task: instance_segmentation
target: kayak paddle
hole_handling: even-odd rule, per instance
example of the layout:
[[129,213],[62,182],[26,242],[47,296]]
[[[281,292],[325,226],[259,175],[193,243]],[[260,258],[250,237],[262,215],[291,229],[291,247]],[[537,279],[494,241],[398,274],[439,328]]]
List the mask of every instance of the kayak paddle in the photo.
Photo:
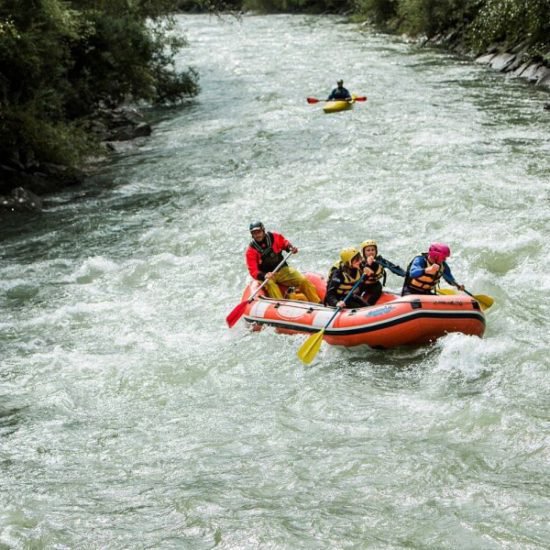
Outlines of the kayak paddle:
[[[341,311],[342,307],[337,307],[336,310],[324,327],[318,332],[310,336],[302,345],[297,352],[297,355],[303,363],[310,364],[317,354],[322,344],[324,333],[338,313]],[[363,275],[354,285],[342,301],[346,302],[366,276]]]
[[[338,101],[340,100],[337,100],[319,99],[312,97],[307,97],[306,99],[309,104],[314,104],[319,102]],[[367,96],[357,96],[359,97],[354,97],[353,100],[356,101],[363,102],[367,100]]]
[[[464,292],[472,297],[479,302],[482,310],[490,308],[493,304],[494,300],[491,296],[480,294],[475,295],[464,289]],[[437,292],[442,295],[454,295],[458,294],[458,291],[453,289],[438,289]]]
[[[243,314],[248,304],[253,301],[256,295],[267,283],[269,279],[265,279],[262,283],[250,297],[246,300],[237,305],[226,317],[226,322],[231,329],[241,317]],[[283,265],[293,252],[289,251],[283,258],[283,259],[275,268],[272,272],[273,273],[277,272]]]

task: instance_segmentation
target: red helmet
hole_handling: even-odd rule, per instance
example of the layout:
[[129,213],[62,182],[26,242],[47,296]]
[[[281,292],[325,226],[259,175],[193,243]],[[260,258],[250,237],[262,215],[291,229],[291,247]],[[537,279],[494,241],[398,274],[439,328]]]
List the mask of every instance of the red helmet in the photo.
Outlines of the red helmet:
[[446,244],[442,243],[432,243],[429,248],[428,252],[428,256],[432,259],[437,263],[440,263],[446,260],[451,254],[450,248]]

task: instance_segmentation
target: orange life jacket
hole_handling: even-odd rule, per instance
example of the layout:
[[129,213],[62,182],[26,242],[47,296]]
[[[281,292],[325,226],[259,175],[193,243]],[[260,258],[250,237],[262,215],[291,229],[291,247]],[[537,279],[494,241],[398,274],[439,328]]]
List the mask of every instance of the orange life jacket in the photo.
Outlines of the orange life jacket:
[[[424,293],[433,291],[438,284],[444,272],[444,266],[443,262],[441,263],[438,271],[434,274],[430,274],[424,273],[420,276],[416,278],[410,278],[409,276],[410,268],[414,259],[412,260],[407,268],[407,274],[405,284],[411,288],[418,289]],[[426,259],[427,266],[434,264],[428,260],[428,255],[425,253],[420,254]]]

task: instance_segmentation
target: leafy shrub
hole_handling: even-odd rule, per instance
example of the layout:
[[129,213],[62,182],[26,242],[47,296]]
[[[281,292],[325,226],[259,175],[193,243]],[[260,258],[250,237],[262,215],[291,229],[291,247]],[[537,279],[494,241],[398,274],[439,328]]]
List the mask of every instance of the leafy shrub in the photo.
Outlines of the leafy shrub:
[[375,24],[386,28],[390,22],[396,18],[398,7],[398,0],[357,0],[356,7],[358,13],[366,16]]
[[530,46],[530,54],[543,56],[549,51],[550,33],[550,2],[546,0],[486,0],[469,32],[469,38],[472,45],[475,49],[481,52],[494,43],[506,43],[511,46],[525,40]]
[[20,159],[27,168],[37,162],[77,164],[85,153],[92,151],[94,141],[85,134],[78,120],[90,115],[101,105],[115,107],[126,101],[146,100],[153,103],[176,102],[198,93],[198,77],[196,71],[176,72],[173,61],[174,55],[185,44],[182,39],[170,34],[172,21],[168,15],[174,4],[173,0],[141,0],[130,3],[126,0],[74,0],[70,3],[62,0],[0,0],[0,152],[3,159]]

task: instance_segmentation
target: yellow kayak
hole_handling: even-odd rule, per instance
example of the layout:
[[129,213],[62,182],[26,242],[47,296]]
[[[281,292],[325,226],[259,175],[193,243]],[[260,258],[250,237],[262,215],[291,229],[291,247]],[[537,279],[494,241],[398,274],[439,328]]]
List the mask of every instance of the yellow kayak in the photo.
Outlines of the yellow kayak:
[[340,100],[328,101],[323,108],[324,113],[331,113],[348,110],[352,109],[355,102],[355,94],[352,94],[352,101]]

